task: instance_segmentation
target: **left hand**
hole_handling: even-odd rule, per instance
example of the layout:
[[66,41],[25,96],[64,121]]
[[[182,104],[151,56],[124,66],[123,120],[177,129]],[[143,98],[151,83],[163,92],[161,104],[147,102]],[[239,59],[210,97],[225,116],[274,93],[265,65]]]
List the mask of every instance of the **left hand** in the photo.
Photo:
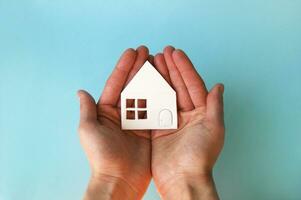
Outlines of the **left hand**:
[[107,82],[100,99],[97,105],[91,95],[84,91],[79,91],[80,103],[80,119],[79,130],[80,140],[89,161],[92,173],[91,179],[85,196],[85,200],[100,199],[140,199],[146,190],[151,178],[151,150],[150,131],[123,131],[120,127],[120,117],[119,96],[120,92],[143,64],[149,57],[148,49],[144,45],[135,50],[130,48],[124,52]]

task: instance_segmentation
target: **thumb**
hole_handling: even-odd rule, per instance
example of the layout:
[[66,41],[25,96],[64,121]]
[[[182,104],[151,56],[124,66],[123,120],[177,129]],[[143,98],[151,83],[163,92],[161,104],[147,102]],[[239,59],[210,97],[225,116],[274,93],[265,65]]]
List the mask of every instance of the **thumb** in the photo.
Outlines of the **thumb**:
[[216,123],[220,125],[224,125],[223,108],[223,96],[224,88],[223,84],[216,84],[211,90],[208,95],[207,98],[207,116],[211,121]]
[[83,90],[79,90],[77,93],[78,96],[80,101],[80,122],[82,122],[93,121],[97,119],[97,115],[96,106],[95,102],[92,96],[87,92]]

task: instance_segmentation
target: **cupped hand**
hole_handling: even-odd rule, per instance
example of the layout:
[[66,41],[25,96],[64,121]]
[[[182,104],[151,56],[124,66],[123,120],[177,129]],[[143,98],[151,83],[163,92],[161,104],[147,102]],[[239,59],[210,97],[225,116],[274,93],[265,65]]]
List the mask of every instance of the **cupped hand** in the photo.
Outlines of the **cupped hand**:
[[131,49],[126,50],[121,57],[110,77],[107,81],[100,99],[97,104],[91,96],[86,92],[81,90],[77,93],[80,99],[80,119],[79,130],[80,140],[90,164],[92,174],[89,186],[86,195],[85,199],[105,199],[105,195],[111,199],[140,199],[146,190],[151,178],[151,157],[151,150],[150,131],[125,131],[121,130],[120,121],[120,94],[122,90],[147,59],[151,59],[147,47],[141,46],[135,50]]
[[[181,193],[186,189],[180,188],[195,184],[205,186],[199,190],[207,191],[208,199],[218,199],[214,186],[212,176],[212,170],[214,165],[223,146],[224,140],[223,103],[223,85],[219,84],[215,85],[212,90],[208,92],[202,79],[198,74],[191,62],[184,52],[180,50],[175,50],[173,47],[169,46],[164,49],[164,54],[160,53],[155,56],[154,61],[156,68],[175,90],[177,94],[178,114],[178,130],[155,130],[151,132],[152,136],[152,174],[156,185],[161,195],[166,199],[181,199]],[[197,199],[201,199],[199,195]]]

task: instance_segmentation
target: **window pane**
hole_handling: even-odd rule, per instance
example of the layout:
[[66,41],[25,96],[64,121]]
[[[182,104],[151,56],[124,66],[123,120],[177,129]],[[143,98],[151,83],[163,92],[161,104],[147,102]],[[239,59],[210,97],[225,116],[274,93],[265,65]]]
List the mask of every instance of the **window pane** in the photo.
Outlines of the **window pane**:
[[147,119],[147,111],[138,111],[138,119]]
[[147,100],[145,99],[138,99],[138,108],[146,108],[147,106]]
[[135,111],[127,111],[126,114],[126,119],[132,120],[135,119]]
[[126,108],[135,108],[135,99],[126,99]]

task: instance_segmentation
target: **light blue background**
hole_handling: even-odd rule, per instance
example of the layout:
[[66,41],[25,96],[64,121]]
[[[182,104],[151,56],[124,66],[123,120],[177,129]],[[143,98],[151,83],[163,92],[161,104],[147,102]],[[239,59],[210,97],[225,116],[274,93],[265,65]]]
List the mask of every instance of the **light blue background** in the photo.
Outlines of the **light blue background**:
[[[215,168],[215,180],[221,199],[230,200],[277,200],[301,199],[301,11],[301,0],[232,0],[222,1],[214,0],[192,1],[144,1],[138,0],[126,1],[26,0],[0,0],[0,200],[66,200],[80,199],[84,193],[89,176],[89,167],[77,137],[78,107],[76,92],[78,88],[85,88],[98,98],[105,82],[121,52],[128,47],[136,47],[141,44],[148,45],[152,54],[161,51],[166,44],[172,44],[186,51],[210,88],[217,82],[223,82],[225,86],[225,113],[227,132],[224,150]],[[145,196],[146,200],[159,199],[153,183]]]

